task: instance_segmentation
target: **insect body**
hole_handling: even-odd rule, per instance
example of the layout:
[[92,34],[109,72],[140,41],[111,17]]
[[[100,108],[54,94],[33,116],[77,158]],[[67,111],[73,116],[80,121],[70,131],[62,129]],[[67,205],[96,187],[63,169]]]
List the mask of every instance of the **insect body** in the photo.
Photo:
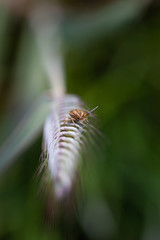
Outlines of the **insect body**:
[[93,112],[97,107],[98,109],[98,106],[90,111],[85,112],[81,110],[77,109],[71,110],[69,113],[69,115],[72,117],[68,117],[66,121],[65,119],[65,123],[67,121],[72,121],[74,125],[75,123],[75,121],[81,121],[81,123],[82,123],[87,120],[87,116],[92,114],[90,113]]

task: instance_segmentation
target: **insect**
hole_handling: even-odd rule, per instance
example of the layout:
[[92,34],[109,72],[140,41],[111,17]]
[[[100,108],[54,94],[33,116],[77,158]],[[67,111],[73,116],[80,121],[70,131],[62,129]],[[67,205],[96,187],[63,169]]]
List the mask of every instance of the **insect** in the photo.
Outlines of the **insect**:
[[90,115],[91,115],[91,114],[94,110],[98,108],[98,106],[96,107],[90,111],[85,112],[81,110],[77,109],[71,110],[69,113],[70,117],[66,117],[68,118],[64,120],[64,123],[66,123],[66,121],[72,121],[73,124],[75,124],[75,121],[81,121],[81,123],[82,123],[87,120],[87,116]]

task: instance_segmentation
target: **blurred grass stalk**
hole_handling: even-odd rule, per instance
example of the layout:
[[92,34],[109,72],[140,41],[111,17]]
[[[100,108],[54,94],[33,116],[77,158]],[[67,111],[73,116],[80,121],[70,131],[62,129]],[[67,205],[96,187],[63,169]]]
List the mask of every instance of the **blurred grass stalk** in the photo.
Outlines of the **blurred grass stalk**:
[[52,107],[50,115],[48,116],[44,125],[44,143],[42,167],[47,165],[47,169],[45,172],[43,180],[44,180],[43,184],[47,184],[48,179],[53,181],[51,192],[53,191],[53,183],[54,185],[54,194],[57,199],[62,199],[71,193],[73,186],[75,182],[79,164],[82,157],[82,152],[85,151],[84,146],[88,145],[90,141],[89,135],[92,133],[93,127],[91,123],[83,124],[80,122],[73,123],[64,120],[69,117],[69,112],[74,109],[81,109],[85,110],[84,104],[78,96],[66,94],[66,88],[63,63],[61,50],[62,50],[59,28],[60,23],[59,12],[58,17],[49,10],[45,12],[44,8],[33,14],[30,19],[31,26],[38,44],[41,55],[42,61],[51,84],[51,89],[54,103]]
[[[0,149],[0,172],[3,172],[13,161],[15,159],[31,144],[42,130],[44,122],[48,114],[50,107],[53,103],[53,98],[60,98],[64,95],[65,91],[65,81],[63,69],[63,64],[61,59],[60,48],[61,50],[59,36],[57,32],[59,21],[54,22],[54,26],[52,30],[50,29],[52,21],[47,21],[38,22],[42,20],[40,17],[37,21],[37,14],[35,13],[29,18],[30,24],[35,35],[39,48],[40,57],[42,61],[43,66],[47,74],[47,78],[50,83],[50,89],[49,93],[42,95],[25,115],[23,119],[19,123],[17,127],[13,131],[7,139],[2,145]],[[53,44],[51,43],[53,39]],[[44,23],[44,25],[40,24]]]
[[50,81],[51,89],[54,98],[58,97],[58,98],[64,95],[66,91],[65,75],[64,68],[63,55],[62,51],[60,31],[61,17],[62,17],[59,11],[52,11],[52,7],[51,9],[43,7],[44,8],[39,8],[32,12],[29,17],[29,22],[34,34],[38,47],[39,52],[43,65],[48,77],[46,78]]
[[[58,148],[62,148],[62,144],[60,145],[60,136],[63,131],[61,122],[63,118],[67,117],[69,111],[76,107],[81,106],[73,96],[69,96],[69,105],[67,109],[63,110],[62,101],[65,106],[66,92],[66,87],[61,39],[61,32],[64,38],[70,42],[70,44],[74,41],[78,43],[83,40],[86,42],[103,33],[110,33],[110,31],[123,24],[137,15],[149,1],[121,1],[103,9],[101,9],[89,15],[83,16],[76,18],[70,23],[64,21],[61,10],[55,7],[53,12],[51,7],[43,8],[38,8],[32,11],[28,16],[28,20],[34,34],[39,50],[40,57],[45,71],[46,71],[50,85],[51,101],[46,102],[47,107],[40,107],[45,103],[42,101],[38,101],[38,106],[27,114],[14,131],[14,132],[4,144],[0,150],[0,170],[2,170],[11,163],[12,159],[17,157],[31,142],[31,139],[35,139],[37,133],[41,131],[44,121],[48,114],[48,111],[44,111],[51,107],[51,114],[58,119],[56,123],[53,122],[53,125],[57,123],[57,126],[54,126],[54,131],[58,131]],[[67,127],[73,127],[75,132],[79,135],[82,130],[81,126],[75,126],[72,124],[67,123]],[[73,164],[70,164],[70,169],[67,174],[72,182],[74,174],[70,174],[71,169],[75,170],[75,166],[73,169]],[[68,145],[64,147],[69,150],[69,158],[72,151],[67,139],[64,143]],[[49,145],[45,139],[46,146],[54,144],[51,140]],[[79,145],[81,147],[81,139],[78,137]],[[53,178],[57,180],[57,175],[53,174]],[[52,130],[49,134],[53,134],[49,138],[53,137],[54,134]],[[52,151],[57,151],[56,147],[54,146]],[[68,133],[67,138],[71,138],[70,133]],[[72,163],[78,162],[73,159]],[[75,159],[78,155],[74,155]],[[53,164],[49,164],[50,167]],[[69,190],[71,187],[71,183],[70,185]],[[46,127],[47,122],[45,124]]]
[[[66,88],[61,51],[59,28],[59,18],[57,18],[51,13],[45,12],[44,7],[42,11],[38,9],[38,11],[31,14],[29,18],[30,27],[31,26],[39,48],[39,53],[51,87],[50,88],[48,106],[50,106],[50,112],[49,116],[45,113],[46,121],[44,125],[44,151],[46,152],[46,156],[43,160],[42,165],[48,166],[45,174],[50,181],[53,180],[52,187],[54,186],[55,197],[60,199],[65,197],[71,192],[74,181],[84,145],[89,143],[89,134],[92,134],[93,127],[91,123],[83,124],[77,121],[77,124],[66,122],[64,121],[66,117],[69,117],[69,112],[74,109],[84,109],[84,105],[79,97],[66,94]],[[4,144],[0,150],[1,160],[1,170],[8,166],[12,159],[18,156],[27,145],[31,143],[29,142],[36,137],[41,128],[44,121],[44,114],[42,117],[43,110],[49,110],[46,108],[42,108],[43,101],[38,101],[39,106],[34,106],[33,110],[29,113],[24,118],[9,138]],[[82,133],[87,134],[88,132],[88,137],[85,137]],[[88,125],[92,127],[92,130],[88,128]]]

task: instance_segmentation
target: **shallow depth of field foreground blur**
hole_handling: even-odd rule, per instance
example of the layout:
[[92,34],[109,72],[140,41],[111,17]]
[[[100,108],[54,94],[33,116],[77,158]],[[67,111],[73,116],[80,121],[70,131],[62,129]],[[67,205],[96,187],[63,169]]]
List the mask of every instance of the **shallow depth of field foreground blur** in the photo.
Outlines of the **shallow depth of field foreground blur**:
[[[7,240],[52,240],[76,239],[115,240],[156,240],[160,239],[160,102],[160,1],[137,0],[109,1],[82,1],[60,0],[56,1],[56,8],[54,1],[48,1],[48,5],[42,1],[16,0],[14,2],[2,0],[0,4],[0,145],[12,132],[26,113],[31,109],[37,100],[49,87],[48,77],[43,67],[42,55],[37,40],[42,36],[36,36],[31,26],[30,15],[34,16],[34,10],[39,8],[42,14],[52,8],[62,12],[63,16],[60,25],[60,29],[62,40],[62,47],[61,52],[64,57],[67,91],[81,97],[88,105],[89,109],[99,106],[96,112],[99,119],[100,130],[108,138],[101,155],[96,159],[88,159],[87,163],[82,164],[80,173],[82,184],[82,189],[77,187],[77,212],[75,213],[73,226],[63,218],[48,227],[44,224],[47,213],[43,196],[38,194],[40,184],[33,178],[40,163],[39,158],[41,152],[42,134],[25,149],[0,176],[0,239]],[[51,47],[55,43],[50,41],[51,46],[46,46]],[[11,148],[7,148],[8,154]]]

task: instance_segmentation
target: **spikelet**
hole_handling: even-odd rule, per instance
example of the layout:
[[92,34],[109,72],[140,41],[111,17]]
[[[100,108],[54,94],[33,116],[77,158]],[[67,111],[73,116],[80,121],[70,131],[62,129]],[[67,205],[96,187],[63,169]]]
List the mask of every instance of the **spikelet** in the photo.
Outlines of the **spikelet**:
[[86,151],[86,145],[93,141],[93,135],[95,131],[95,127],[87,121],[82,124],[80,121],[76,121],[74,125],[71,121],[65,121],[66,118],[69,117],[69,112],[74,109],[78,109],[86,111],[85,105],[80,98],[74,95],[64,95],[66,96],[60,99],[54,100],[52,109],[44,125],[43,156],[42,169],[45,165],[45,181],[49,179],[52,184],[52,189],[54,193],[55,198],[61,200],[71,193],[74,183],[76,179],[76,174],[82,155]]

